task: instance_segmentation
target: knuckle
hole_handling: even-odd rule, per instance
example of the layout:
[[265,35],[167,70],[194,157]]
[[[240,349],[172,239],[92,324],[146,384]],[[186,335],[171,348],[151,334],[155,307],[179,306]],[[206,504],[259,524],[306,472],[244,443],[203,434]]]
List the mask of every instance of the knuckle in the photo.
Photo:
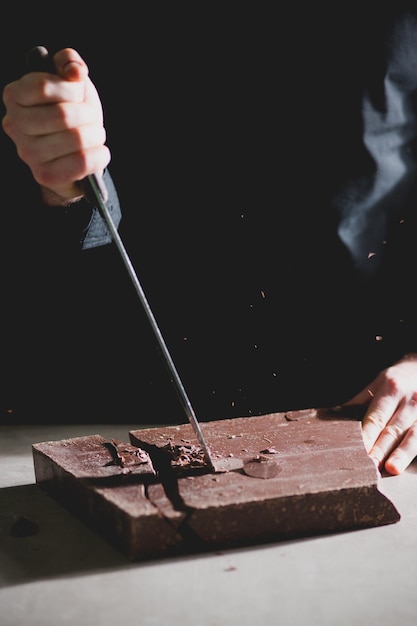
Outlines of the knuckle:
[[377,412],[373,412],[368,415],[364,418],[364,424],[370,424],[376,427],[380,430],[381,430],[385,427],[386,421],[382,413]]
[[[410,426],[410,427],[407,432],[407,438],[413,441],[413,442],[417,442],[417,421]],[[416,447],[416,455],[417,453],[417,445]]]
[[398,425],[390,424],[384,428],[384,435],[388,435],[390,437],[395,440],[399,439],[403,434],[404,430]]
[[12,118],[9,114],[5,113],[7,114],[2,118],[2,126],[3,130],[6,134],[8,136],[13,139],[17,131],[15,123],[14,123]]
[[33,144],[29,141],[20,141],[17,147],[17,151],[19,156],[25,163],[30,164],[34,159],[36,154],[36,150],[34,148]]
[[85,139],[82,131],[83,130],[78,127],[76,127],[71,129],[69,134],[70,134],[71,139],[72,149],[76,151],[83,150],[85,147]]
[[3,101],[6,106],[13,100],[14,88],[13,83],[10,83],[4,86],[2,93],[2,97]]
[[386,369],[383,376],[385,392],[391,396],[398,396],[401,392],[401,382],[396,371],[394,367],[389,367],[391,368]]
[[71,117],[69,109],[66,103],[60,102],[62,103],[56,103],[52,106],[54,106],[54,120],[60,124],[62,128],[69,128],[72,126],[71,121]]

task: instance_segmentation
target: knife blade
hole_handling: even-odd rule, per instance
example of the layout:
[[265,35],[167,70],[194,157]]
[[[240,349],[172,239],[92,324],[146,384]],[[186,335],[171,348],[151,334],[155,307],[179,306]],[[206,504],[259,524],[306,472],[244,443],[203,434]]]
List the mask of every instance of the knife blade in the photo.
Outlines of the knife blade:
[[[106,222],[114,242],[124,263],[136,292],[144,309],[153,331],[183,408],[188,419],[203,450],[206,461],[211,471],[216,471],[212,456],[189,398],[167,346],[130,258],[125,247],[106,203],[108,196],[105,184],[101,176],[93,174],[80,181],[80,185],[88,201],[96,205]],[[43,71],[55,73],[55,69],[47,49],[43,46],[35,46],[26,53],[26,64],[31,71]],[[224,471],[221,463],[216,470],[219,471]]]

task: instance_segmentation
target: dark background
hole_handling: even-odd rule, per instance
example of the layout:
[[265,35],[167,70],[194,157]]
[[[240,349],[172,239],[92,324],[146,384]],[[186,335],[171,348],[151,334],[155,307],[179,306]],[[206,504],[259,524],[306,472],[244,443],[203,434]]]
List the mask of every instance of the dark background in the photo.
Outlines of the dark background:
[[[363,79],[383,73],[382,35],[393,8],[352,7],[344,4],[324,9],[308,6],[267,10],[240,6],[238,10],[166,7],[143,3],[91,12],[53,5],[53,9],[33,6],[21,12],[7,8],[2,16],[11,36],[1,39],[2,85],[25,72],[24,53],[34,45],[44,45],[52,52],[67,46],[77,49],[86,61],[103,103],[108,142],[112,155],[110,171],[117,186],[123,213],[120,231],[186,387],[202,420],[339,403],[368,383],[376,372],[403,348],[402,343],[375,345],[375,335],[387,336],[393,320],[406,317],[384,296],[388,283],[369,285],[358,279],[335,233],[335,217],[329,198],[346,175],[356,176],[368,163],[361,144],[360,101]],[[184,416],[167,377],[146,319],[118,258],[103,263],[99,251],[87,288],[96,308],[92,320],[104,335],[111,328],[104,347],[95,339],[95,360],[79,356],[76,368],[62,361],[62,349],[40,335],[26,367],[31,389],[17,383],[15,396],[22,405],[21,421],[183,421]],[[68,355],[79,354],[89,326],[80,322],[90,312],[78,309],[74,300],[66,326]],[[397,291],[411,295],[402,272],[390,272]],[[41,358],[49,361],[42,392],[35,373]],[[35,281],[32,286],[36,303],[43,301]],[[62,329],[51,315],[51,326],[60,338]],[[80,329],[72,330],[77,318]]]

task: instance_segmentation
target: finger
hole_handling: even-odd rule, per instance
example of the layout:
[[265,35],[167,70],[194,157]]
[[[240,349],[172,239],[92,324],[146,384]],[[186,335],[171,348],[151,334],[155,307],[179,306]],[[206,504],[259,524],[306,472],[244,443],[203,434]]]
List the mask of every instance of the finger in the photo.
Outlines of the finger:
[[396,411],[381,432],[374,445],[368,453],[380,467],[384,461],[400,443],[406,432],[413,426],[416,421],[416,411],[414,406],[401,402]]
[[47,163],[58,158],[84,150],[102,146],[105,142],[106,138],[106,133],[104,127],[91,124],[51,134],[47,134],[40,137],[32,138],[26,138],[26,146],[23,156],[27,163]]
[[110,151],[105,145],[80,152],[75,152],[40,166],[34,173],[35,178],[40,185],[54,190],[60,196],[59,187],[66,186],[71,182],[82,179],[91,174],[103,171],[110,161]]
[[[35,137],[56,133],[66,130],[73,129],[81,126],[98,124],[97,116],[97,112],[95,108],[84,103],[64,102],[60,102],[53,105],[38,106],[28,109],[22,108],[20,112],[14,116],[13,128],[18,130],[19,134]],[[12,131],[9,126],[8,130],[10,134]],[[4,121],[7,127],[7,118]]]
[[384,428],[373,446],[368,452],[370,456],[378,467],[382,466],[384,461],[400,443],[406,431],[396,423],[389,423]]
[[73,102],[80,103],[84,101],[88,87],[85,81],[72,82],[64,80],[59,76],[36,73],[24,75],[19,81],[15,81],[5,86],[3,92],[3,101],[6,108],[7,114],[17,116],[21,113],[21,109],[39,106],[46,104],[62,102]]
[[398,404],[398,398],[395,396],[383,396],[380,398],[376,398],[372,401],[366,414],[362,422],[362,434],[366,450],[369,452],[373,447],[381,433],[397,410]]
[[384,467],[389,474],[397,475],[403,472],[417,456],[417,424],[413,424],[406,432],[401,442],[389,456],[385,462]]

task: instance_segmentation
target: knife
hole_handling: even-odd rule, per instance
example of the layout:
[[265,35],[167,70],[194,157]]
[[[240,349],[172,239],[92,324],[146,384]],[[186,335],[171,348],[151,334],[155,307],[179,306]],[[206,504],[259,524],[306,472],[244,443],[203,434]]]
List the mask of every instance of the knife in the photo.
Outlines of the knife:
[[[158,325],[149,304],[135,270],[112,218],[111,214],[106,205],[108,194],[105,184],[101,176],[93,174],[80,181],[80,185],[88,201],[97,206],[109,229],[113,240],[119,252],[150,323],[158,344],[187,417],[203,450],[206,461],[211,471],[225,471],[226,465],[219,463],[215,466],[212,457],[193,408]],[[55,73],[54,65],[47,49],[42,46],[35,46],[26,53],[26,63],[31,71],[40,71]]]

